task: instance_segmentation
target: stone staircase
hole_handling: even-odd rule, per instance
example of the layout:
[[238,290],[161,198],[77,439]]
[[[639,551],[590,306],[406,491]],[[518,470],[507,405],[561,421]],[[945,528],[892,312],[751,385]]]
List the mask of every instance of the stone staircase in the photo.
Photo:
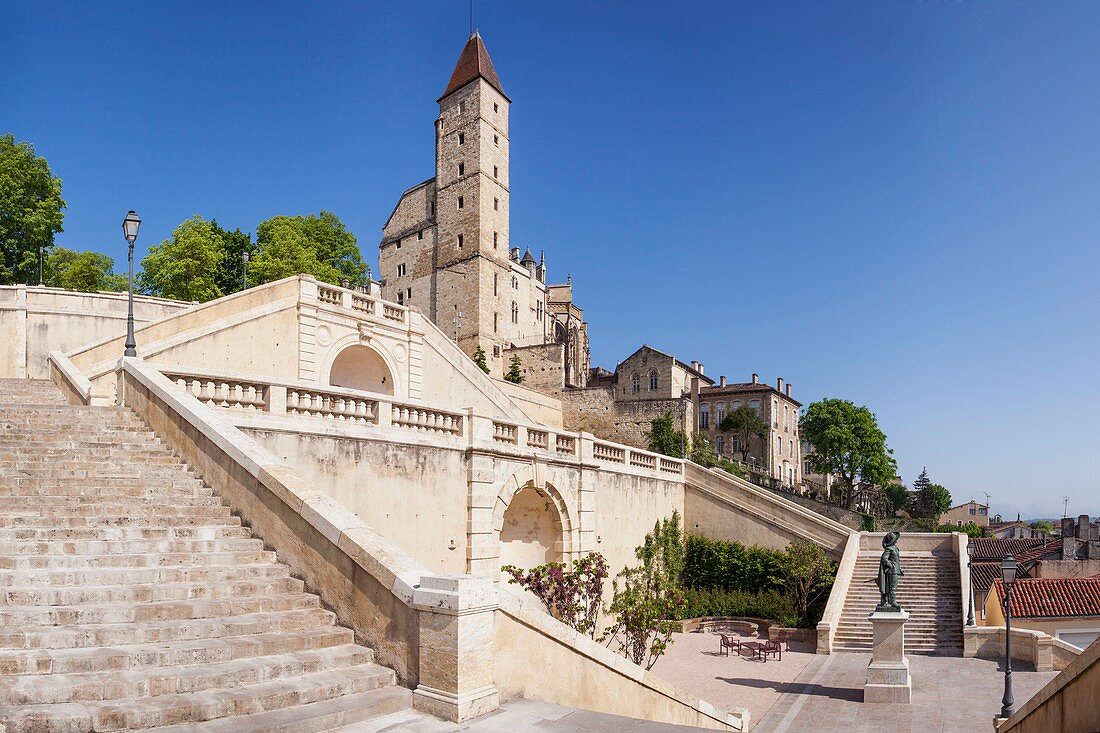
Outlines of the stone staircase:
[[[902,551],[902,566],[905,574],[899,579],[898,604],[911,615],[905,627],[906,653],[961,656],[963,649],[960,582],[957,558],[953,555]],[[858,555],[852,579],[833,641],[834,651],[872,652],[872,626],[868,616],[874,609],[880,598],[876,582],[881,551],[861,551]]]
[[54,385],[48,381],[0,380],[0,730],[6,733],[106,731],[155,728],[162,730],[310,733],[347,726],[411,708],[411,692],[396,685],[394,671],[375,664],[372,650],[355,644],[352,631],[336,626],[336,620],[241,522],[135,414],[119,408],[68,406]]

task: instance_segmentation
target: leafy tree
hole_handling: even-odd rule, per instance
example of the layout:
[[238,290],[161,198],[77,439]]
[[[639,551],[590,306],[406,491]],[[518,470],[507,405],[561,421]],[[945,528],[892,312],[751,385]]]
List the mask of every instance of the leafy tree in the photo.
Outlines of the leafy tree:
[[805,622],[808,618],[810,606],[827,595],[835,579],[835,571],[834,566],[821,547],[811,542],[803,541],[796,541],[789,546],[783,555],[781,562],[781,569],[785,576],[785,584],[791,595],[800,619]]
[[61,197],[61,180],[53,175],[46,160],[36,155],[34,146],[27,142],[16,142],[13,134],[0,135],[0,284],[38,283],[38,260],[40,248],[43,252],[53,245],[54,235],[62,231],[63,213],[66,203]]
[[904,484],[896,482],[890,482],[883,488],[883,492],[894,512],[905,508],[909,502],[910,496],[908,491]]
[[924,516],[938,521],[939,516],[952,507],[952,497],[948,490],[941,485],[932,483],[921,491],[917,498],[920,509],[920,513]]
[[961,532],[971,537],[977,538],[982,537],[983,533],[982,528],[974,522],[969,522],[960,526],[947,524],[937,526],[934,532],[942,533]]
[[913,487],[914,493],[918,496],[932,484],[928,475],[926,467],[923,467],[921,473],[914,482]]
[[1034,529],[1041,532],[1049,534],[1053,531],[1053,525],[1048,520],[1036,520],[1029,525]]
[[219,297],[223,294],[217,285],[215,275],[225,256],[223,240],[210,222],[196,214],[191,218],[181,223],[174,231],[171,238],[153,246],[141,263],[142,272],[136,277],[139,289],[148,294],[162,297],[203,302]]
[[896,471],[896,462],[873,413],[866,406],[858,406],[846,400],[828,398],[811,404],[800,420],[799,427],[802,437],[813,445],[813,451],[807,458],[814,472],[838,476],[843,501],[850,510],[855,500],[855,486],[858,481],[883,487],[892,480]]
[[216,271],[214,277],[215,283],[222,294],[229,294],[244,289],[244,281],[245,267],[243,259],[243,253],[248,252],[251,258],[254,249],[250,235],[237,228],[232,231],[226,230],[219,226],[216,220],[211,220],[210,224],[214,233],[221,238],[224,255],[220,265]]
[[670,410],[662,416],[651,421],[651,425],[648,435],[648,449],[652,451],[676,458],[683,458],[682,448],[684,441],[684,433],[676,429],[674,416]]
[[518,355],[513,355],[511,358],[508,372],[504,376],[505,381],[517,384],[522,383],[524,377],[521,370],[521,361]]
[[754,409],[748,406],[741,406],[727,414],[722,420],[719,426],[720,431],[731,434],[738,439],[739,451],[742,457],[742,461],[747,462],[753,439],[763,439],[767,433],[767,424]]
[[706,467],[712,467],[718,464],[718,458],[715,452],[713,445],[710,440],[705,434],[695,433],[691,441],[689,459],[697,464]]
[[512,565],[503,566],[501,570],[511,576],[508,583],[517,584],[531,592],[543,602],[550,614],[572,628],[591,637],[595,636],[597,617],[601,606],[604,583],[608,574],[606,559],[600,553],[591,553],[584,557],[573,561],[570,568],[562,563],[552,563],[541,565],[526,571]]
[[614,596],[609,610],[615,617],[615,623],[608,627],[601,639],[618,645],[620,652],[637,664],[649,670],[666,650],[677,625],[669,620],[677,618],[685,603],[680,578],[684,565],[683,537],[678,513],[673,513],[672,517],[656,524],[653,531],[634,552],[642,564],[637,567],[623,569],[613,582]]
[[303,273],[312,275],[323,282],[338,285],[345,279],[352,285],[366,284],[366,268],[354,237],[334,213],[323,211],[317,216],[276,216],[261,222],[256,231],[255,253],[249,264],[249,284],[259,284]]
[[486,353],[479,343],[472,357],[475,364],[486,374],[490,374],[490,369],[487,363]]
[[105,254],[92,251],[79,252],[56,246],[50,249],[43,262],[44,283],[51,286],[87,292],[116,291],[126,290],[127,285],[127,276],[113,273],[113,259]]

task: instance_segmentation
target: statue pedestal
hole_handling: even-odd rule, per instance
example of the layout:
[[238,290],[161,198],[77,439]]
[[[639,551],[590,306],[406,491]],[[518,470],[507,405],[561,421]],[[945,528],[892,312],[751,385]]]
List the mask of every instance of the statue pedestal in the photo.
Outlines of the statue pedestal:
[[873,628],[873,655],[867,671],[867,681],[864,688],[864,703],[911,703],[911,680],[908,660],[904,654],[904,626],[909,617],[906,611],[875,611],[869,615]]

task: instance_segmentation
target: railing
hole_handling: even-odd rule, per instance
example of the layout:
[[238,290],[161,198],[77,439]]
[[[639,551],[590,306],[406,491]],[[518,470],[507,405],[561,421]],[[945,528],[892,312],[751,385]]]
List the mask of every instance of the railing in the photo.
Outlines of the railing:
[[318,285],[318,301],[332,305],[343,305],[343,295],[341,290],[326,287],[322,285]]
[[383,317],[387,319],[396,321],[403,322],[405,317],[406,309],[387,303],[383,303]]
[[321,387],[240,375],[209,373],[196,370],[185,372],[176,367],[167,367],[162,373],[178,387],[206,405],[242,413],[262,413],[376,428],[406,430],[464,439],[471,445],[490,443],[498,446],[540,452],[561,459],[593,461],[610,465],[608,469],[649,474],[662,478],[674,479],[684,476],[684,461],[655,453],[596,439],[589,435],[471,415],[425,404],[397,400],[391,396],[335,387]]
[[405,323],[407,319],[408,308],[385,301],[375,295],[356,289],[345,288],[318,283],[316,297],[318,301],[325,304],[349,309],[361,313],[400,323]]

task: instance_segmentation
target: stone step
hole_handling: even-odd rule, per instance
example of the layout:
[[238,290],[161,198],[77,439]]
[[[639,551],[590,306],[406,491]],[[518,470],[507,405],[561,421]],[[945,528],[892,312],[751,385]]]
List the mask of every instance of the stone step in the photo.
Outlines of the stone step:
[[[259,657],[192,663],[151,668],[121,669],[100,672],[28,674],[0,677],[0,705],[59,704],[81,701],[99,701],[120,698],[149,698],[161,695],[194,693],[216,688],[220,690],[233,689],[277,679],[287,679],[315,673],[373,664],[373,654],[369,649],[352,644],[330,645],[318,642],[319,646],[312,649],[286,653],[266,653]],[[380,678],[375,686],[380,687],[394,682],[393,671],[376,665],[375,672]]]
[[0,589],[6,588],[39,586],[45,588],[64,586],[97,586],[187,583],[215,583],[224,581],[272,579],[289,577],[289,568],[284,565],[269,562],[265,563],[228,565],[206,565],[179,567],[120,567],[85,569],[0,570]]
[[[224,512],[209,512],[202,516],[191,516],[187,514],[168,514],[153,512],[138,516],[129,516],[120,514],[103,516],[78,516],[0,515],[0,529],[39,528],[59,529],[102,528],[164,528],[179,529],[183,527],[232,526],[240,524],[240,518],[229,514],[229,507],[224,507]],[[194,508],[198,511],[205,508]]]
[[219,525],[159,527],[137,526],[62,527],[32,527],[0,528],[0,542],[9,541],[54,541],[98,540],[102,541],[125,540],[140,540],[250,538],[252,533],[249,529],[241,526],[228,524]]
[[[274,711],[218,719],[197,724],[189,724],[151,729],[148,733],[322,733],[343,727],[398,713],[411,709],[411,690],[399,687],[385,687],[380,689]],[[438,722],[433,719],[432,724],[438,727]],[[394,728],[395,733],[402,729]]]
[[19,587],[13,586],[0,589],[0,606],[61,606],[95,604],[146,603],[159,601],[209,599],[300,592],[304,590],[302,581],[292,578],[285,577],[276,579],[238,580],[221,582],[213,585],[206,583],[170,583],[147,585],[112,585],[75,588]]
[[70,496],[97,499],[105,495],[118,498],[126,498],[186,496],[213,496],[213,490],[196,477],[182,477],[164,479],[153,482],[136,482],[130,479],[99,478],[81,481],[78,485],[50,480],[24,478],[20,479],[0,479],[0,497],[7,499],[35,496]]
[[[101,550],[93,553],[77,554],[73,552],[49,554],[40,551],[50,543],[30,543],[23,545],[13,543],[0,543],[0,570],[17,571],[52,571],[105,569],[170,568],[266,564],[276,562],[275,552],[263,550],[261,540],[240,540],[252,544],[240,550],[230,551],[215,547],[205,551],[121,553],[109,554]],[[3,553],[3,544],[29,550],[23,553]],[[94,543],[100,545],[110,543]]]
[[336,619],[333,613],[318,606],[277,611],[265,611],[218,617],[176,619],[172,620],[59,626],[55,625],[41,625],[0,628],[0,646],[9,649],[47,649],[51,650],[114,646],[128,644],[164,643],[276,632],[290,632],[334,626]]
[[387,684],[377,665],[370,664],[334,671],[326,671],[285,679],[279,679],[227,690],[214,689],[188,694],[162,695],[144,698],[118,698],[102,702],[24,705],[0,708],[0,718],[7,721],[7,733],[64,733],[81,730],[110,731],[200,722],[302,705],[382,688]]
[[82,526],[88,520],[97,520],[88,524],[106,524],[111,526],[136,524],[146,519],[156,519],[161,523],[193,523],[197,520],[224,520],[231,516],[231,509],[219,502],[182,506],[178,504],[165,502],[151,503],[136,501],[112,501],[101,500],[97,502],[87,501],[58,506],[40,502],[36,505],[18,506],[0,505],[0,526]]
[[194,563],[207,563],[222,564],[230,561],[230,557],[245,553],[242,557],[255,557],[254,553],[263,551],[263,541],[252,538],[229,538],[209,540],[102,540],[0,542],[0,555],[13,562],[12,568],[24,566],[19,564],[28,561],[27,567],[47,567],[46,563],[35,565],[36,560],[74,567],[86,563],[91,566],[130,565],[136,566],[171,565]]
[[[163,643],[121,645],[110,647],[0,651],[0,682],[9,677],[44,676],[121,671],[134,671],[142,669],[218,663],[314,650],[353,645],[353,633],[348,629],[336,626],[328,626],[289,632],[268,632],[231,637],[209,638]],[[373,655],[368,648],[358,647],[371,658],[363,661],[373,661]],[[128,697],[132,695],[121,693],[114,697]]]
[[88,504],[99,504],[106,500],[128,508],[161,507],[173,506],[182,507],[211,507],[224,505],[221,499],[210,494],[197,496],[187,495],[181,496],[173,492],[165,491],[159,494],[140,496],[118,496],[112,492],[106,496],[101,494],[91,495],[18,495],[6,497],[4,502],[0,504],[0,512],[33,509],[37,510],[66,507],[81,507]]
[[264,612],[278,612],[319,607],[319,599],[314,595],[293,591],[260,595],[185,600],[173,599],[136,604],[131,602],[91,605],[22,606],[0,605],[0,629],[40,626],[80,626],[100,624],[159,622],[222,617]]

